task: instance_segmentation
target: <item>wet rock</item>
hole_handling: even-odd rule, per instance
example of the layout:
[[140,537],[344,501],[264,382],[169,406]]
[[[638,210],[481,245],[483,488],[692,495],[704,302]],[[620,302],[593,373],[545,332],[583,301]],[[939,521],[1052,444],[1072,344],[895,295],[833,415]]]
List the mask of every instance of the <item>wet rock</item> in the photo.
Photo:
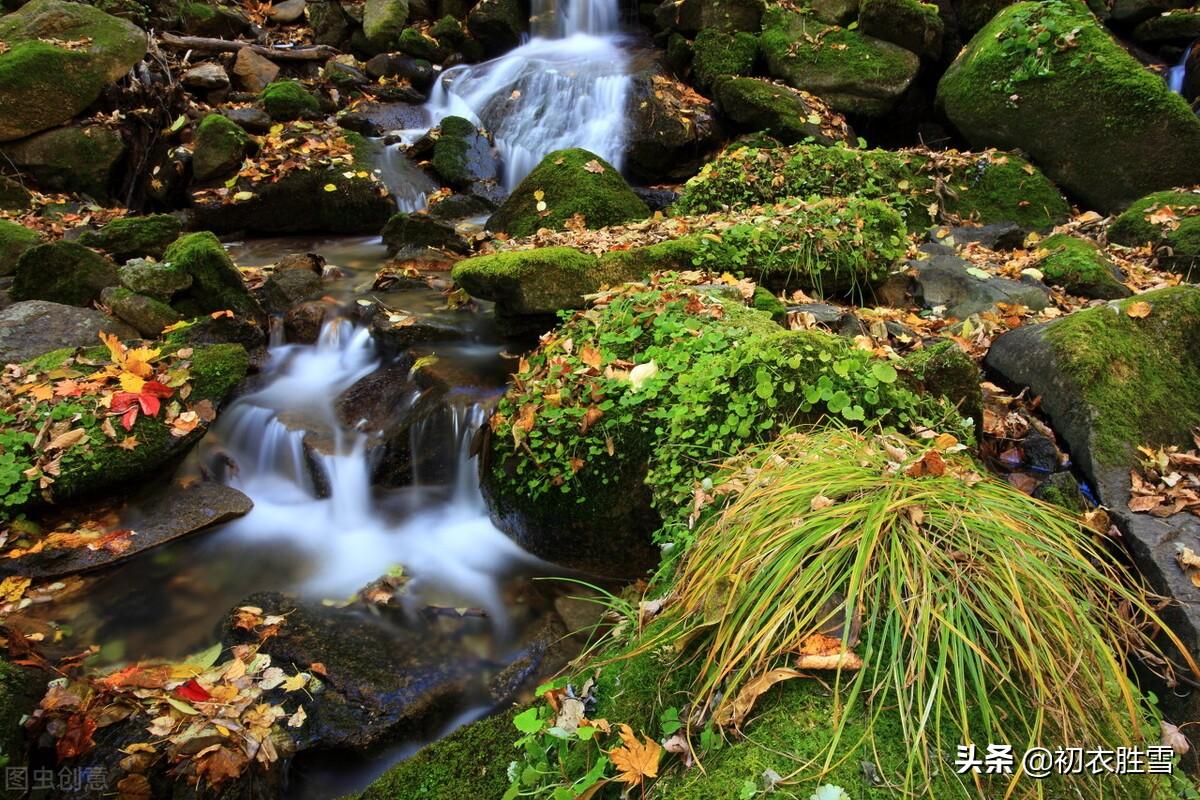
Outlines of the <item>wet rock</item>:
[[25,251],[37,245],[42,241],[39,233],[16,223],[5,220],[0,220],[0,277],[11,275],[15,272],[19,258]]
[[263,110],[250,107],[241,108],[223,109],[220,113],[235,123],[248,133],[259,135],[267,134],[274,123],[271,119]]
[[70,305],[84,306],[97,299],[104,287],[118,285],[117,268],[113,262],[92,250],[74,242],[61,241],[28,248],[19,258],[11,295],[15,301],[42,300]]
[[119,131],[98,125],[77,127],[71,126],[51,130],[20,141],[12,142],[4,146],[3,153],[21,172],[33,178],[44,191],[80,192],[102,201],[108,200],[118,165],[125,153],[125,146]]
[[205,315],[191,321],[187,327],[172,334],[172,339],[183,344],[198,345],[223,344],[240,344],[250,355],[254,363],[259,363],[260,358],[265,357],[265,347],[267,343],[267,331],[264,323],[252,318],[237,316],[232,317],[222,316],[215,318]]
[[[1165,518],[1129,512],[1130,470],[1139,463],[1138,446],[1193,446],[1192,432],[1200,423],[1200,408],[1194,388],[1200,380],[1200,288],[1181,285],[1079,311],[1053,322],[1020,327],[997,338],[985,359],[988,367],[1016,386],[1028,386],[1073,459],[1120,530],[1140,570],[1153,589],[1174,601],[1162,611],[1166,621],[1192,652],[1200,642],[1200,592],[1177,562],[1179,547],[1200,548],[1200,520],[1186,512]],[[1149,303],[1152,313],[1142,318],[1125,313],[1133,302]],[[1194,719],[1196,701],[1190,699],[1190,707],[1179,711]]]
[[249,48],[242,48],[238,51],[233,68],[233,72],[240,87],[245,91],[257,93],[261,92],[279,76],[279,67],[270,60],[254,52]]
[[328,45],[344,50],[349,43],[352,27],[351,21],[338,0],[308,0],[305,14],[313,32],[314,43]]
[[978,226],[938,226],[931,229],[929,233],[930,241],[952,248],[973,244],[977,244],[991,250],[1010,250],[1022,248],[1030,230],[1010,222],[1003,222]]
[[679,193],[672,189],[662,188],[633,187],[634,191],[643,201],[652,212],[666,212],[679,198]]
[[314,273],[319,276],[323,274],[326,266],[326,261],[320,254],[313,252],[307,253],[293,253],[282,256],[275,264],[274,268],[277,273],[287,270],[303,270]]
[[[414,88],[423,92],[429,89],[436,75],[431,63],[425,60],[412,58],[401,54],[390,53],[377,55],[368,60],[365,66],[367,74],[374,78],[395,78],[410,81]],[[405,126],[391,126],[384,129],[400,128]]]
[[634,179],[650,182],[684,180],[697,172],[704,160],[720,143],[723,133],[712,103],[697,94],[684,84],[656,70],[637,73],[633,78],[627,106],[629,120],[624,167]]
[[[15,11],[0,18],[0,39],[9,46],[0,57],[0,141],[9,141],[32,135],[65,122],[92,104],[106,86],[124,76],[146,53],[146,34],[134,25],[87,5],[59,0],[33,0]],[[58,46],[47,40],[86,41],[88,46],[77,48]]]
[[186,71],[181,78],[181,82],[188,88],[206,91],[223,90],[229,88],[231,84],[230,78],[224,67],[216,63],[208,62],[192,68]]
[[137,337],[137,330],[96,310],[38,300],[15,303],[0,311],[0,363],[19,363],[56,349],[92,346],[98,343],[100,332],[115,334],[124,339]]
[[1044,474],[1055,472],[1063,466],[1062,455],[1054,441],[1043,433],[1035,429],[1020,442],[1025,465],[1033,470]]
[[519,0],[481,0],[467,15],[466,23],[471,34],[482,46],[487,56],[492,57],[500,55],[517,47],[528,28],[529,15],[527,6]]
[[0,211],[23,211],[29,209],[32,203],[32,197],[29,191],[17,180],[0,175]]
[[[1200,121],[1182,98],[1171,92],[1164,81],[1123,50],[1082,5],[1019,3],[1000,12],[970,43],[939,81],[937,100],[951,122],[972,145],[1021,148],[1055,181],[1091,207],[1104,212],[1117,211],[1148,192],[1200,182]],[[1024,58],[1005,45],[1007,32],[1028,29],[1056,13],[1049,23],[1066,31],[1078,29],[1072,48],[1050,52],[1045,76],[1012,85],[1011,78]],[[1073,98],[1069,108],[1063,106],[1063,97]],[[1008,99],[1018,93],[1019,104]]]
[[366,0],[362,22],[364,35],[371,46],[377,50],[386,50],[398,44],[401,34],[405,27],[409,13],[409,0]]
[[334,60],[327,63],[323,70],[323,76],[341,89],[354,89],[372,83],[371,79],[355,65]]
[[142,259],[133,259],[118,269],[118,275],[121,285],[133,292],[151,297],[169,304],[175,296],[190,287],[193,281],[191,274],[175,266]]
[[674,30],[689,36],[707,28],[713,28],[728,32],[741,31],[758,32],[765,4],[762,0],[664,0],[653,12],[654,21],[660,28]]
[[234,39],[252,33],[251,21],[240,8],[215,3],[201,2],[192,2],[184,5],[182,11],[182,26],[184,32],[193,35],[229,39]]
[[283,314],[295,305],[317,298],[322,293],[322,283],[319,275],[305,269],[277,269],[265,283],[260,291],[263,306],[270,314]]
[[1019,281],[987,275],[978,271],[974,274],[969,270],[975,269],[971,264],[953,255],[935,254],[924,260],[909,261],[909,265],[916,270],[916,294],[923,306],[931,309],[941,307],[947,317],[961,319],[991,309],[999,302],[1023,305],[1035,311],[1049,306],[1049,292],[1041,283],[1027,279]]
[[307,301],[299,304],[289,309],[284,317],[284,327],[285,339],[290,343],[312,344],[317,341],[321,329],[331,309],[330,305],[323,301]]
[[456,194],[445,198],[430,207],[428,213],[431,218],[440,222],[454,222],[472,218],[489,216],[497,207],[486,199],[476,195]]
[[273,5],[267,13],[268,19],[273,23],[279,25],[286,25],[298,22],[304,15],[307,5],[306,0],[286,0]]
[[[407,627],[390,623],[360,607],[332,608],[273,593],[248,596],[241,604],[261,608],[265,614],[286,616],[287,621],[258,651],[270,655],[274,662],[310,672],[313,664],[322,664],[321,687],[306,704],[308,722],[295,733],[297,749],[365,748],[406,731],[412,732],[434,717],[453,708],[474,674],[481,668],[477,659],[449,637],[435,636],[417,626]],[[235,627],[231,616],[222,635],[227,646],[251,640],[249,635]]]
[[[908,89],[918,72],[920,60],[915,54],[896,45],[844,28],[815,26],[804,15],[782,8],[772,8],[764,15],[761,48],[768,73],[795,88],[809,91],[824,99],[835,111],[877,117],[889,112]],[[867,62],[873,65],[869,72],[864,71],[862,65]]]
[[128,560],[156,547],[198,532],[206,528],[243,516],[251,510],[253,502],[237,489],[209,481],[197,481],[185,484],[176,483],[122,509],[115,530],[130,530],[129,547],[119,553],[107,548],[90,549],[86,547],[45,551],[24,557],[6,566],[20,574],[39,579],[52,578],[94,570]]
[[504,232],[515,238],[531,235],[541,228],[560,229],[578,213],[587,228],[595,229],[645,218],[650,212],[613,166],[589,151],[578,149],[551,152],[518,186],[486,224],[492,232]]
[[716,82],[715,96],[724,114],[745,132],[763,132],[785,143],[790,144],[810,139],[826,145],[852,141],[851,131],[840,115],[832,114],[824,103],[813,94],[757,78],[726,78]]
[[381,308],[371,318],[369,327],[379,352],[385,358],[394,357],[418,345],[462,340],[465,335],[461,326],[456,324],[452,317],[446,318],[436,315],[418,315],[399,310],[394,311]]
[[838,323],[845,313],[844,309],[825,303],[804,303],[787,307],[788,312],[792,312],[811,315],[816,323],[824,325],[832,325]]
[[435,173],[448,185],[457,189],[465,189],[478,181],[496,181],[500,174],[500,162],[489,140],[469,121],[463,118],[451,116],[442,120],[434,149],[431,165]]
[[168,246],[182,234],[182,224],[177,217],[167,214],[118,218],[96,231],[88,231],[80,235],[78,242],[88,247],[101,250],[118,262],[123,263],[135,258],[147,257],[157,259],[162,257]]
[[393,216],[382,231],[382,237],[390,256],[403,252],[409,253],[429,249],[443,249],[462,254],[471,253],[471,245],[459,235],[453,226],[440,222],[428,214],[414,213],[401,213]]
[[147,296],[137,294],[123,287],[106,287],[101,294],[100,300],[114,315],[134,328],[144,337],[150,339],[159,338],[165,328],[182,320],[181,315],[165,303]]

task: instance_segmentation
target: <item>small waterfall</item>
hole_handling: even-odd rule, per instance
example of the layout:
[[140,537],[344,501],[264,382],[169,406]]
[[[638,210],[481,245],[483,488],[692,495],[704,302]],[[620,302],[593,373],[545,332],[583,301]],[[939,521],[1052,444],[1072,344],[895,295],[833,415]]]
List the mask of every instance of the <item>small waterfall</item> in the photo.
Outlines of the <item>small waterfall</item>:
[[[413,475],[418,497],[441,497],[398,516],[379,505],[373,493],[366,434],[342,425],[335,406],[339,394],[380,366],[369,332],[341,318],[325,325],[316,346],[288,345],[274,347],[262,387],[238,399],[222,416],[210,437],[225,449],[205,456],[209,464],[224,463],[227,482],[249,495],[256,505],[248,515],[227,525],[228,534],[261,543],[275,542],[310,554],[304,590],[322,597],[344,597],[379,577],[392,565],[402,565],[411,578],[406,603],[480,607],[489,612],[500,635],[506,632],[507,615],[499,587],[515,567],[537,563],[490,523],[478,486],[475,460],[470,455],[470,439],[489,414],[489,408],[477,403],[450,403],[415,424],[412,431],[413,463],[420,464],[432,453],[453,458],[453,483],[444,498],[421,473]],[[317,437],[320,447],[310,446],[309,437]],[[318,492],[316,472],[324,491]]]
[[[593,151],[620,169],[625,145],[626,105],[631,83],[628,54],[622,46],[619,0],[534,0],[533,39],[512,52],[483,64],[448,68],[435,85],[426,106],[432,127],[449,115],[462,116],[491,131],[504,163],[503,185],[510,191],[550,152],[576,146]],[[413,141],[426,131],[404,131],[406,140]]]
[[1187,66],[1188,61],[1197,43],[1193,43],[1186,48],[1179,62],[1168,69],[1167,78],[1168,85],[1172,92],[1179,94],[1183,93],[1185,79]]

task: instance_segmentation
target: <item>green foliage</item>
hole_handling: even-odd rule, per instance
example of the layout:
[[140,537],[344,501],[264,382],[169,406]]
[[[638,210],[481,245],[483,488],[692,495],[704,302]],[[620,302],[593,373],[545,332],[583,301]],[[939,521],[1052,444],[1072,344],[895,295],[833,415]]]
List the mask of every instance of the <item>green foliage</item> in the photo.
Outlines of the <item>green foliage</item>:
[[20,256],[27,250],[35,246],[42,240],[39,232],[7,220],[0,219],[0,276],[10,275],[15,271]]
[[[979,474],[970,459],[911,439],[828,429],[783,437],[731,460],[709,493],[712,506],[701,513],[695,542],[680,566],[660,630],[639,645],[639,653],[665,648],[699,669],[692,702],[733,726],[746,716],[757,694],[751,682],[774,669],[791,666],[801,645],[822,633],[861,657],[861,669],[849,659],[825,674],[843,709],[828,721],[830,733],[812,767],[828,770],[844,760],[843,752],[895,739],[897,732],[875,728],[885,711],[896,709],[908,757],[892,781],[918,793],[942,770],[939,757],[961,742],[998,742],[1066,746],[1085,741],[1112,746],[1144,742],[1154,715],[1127,671],[1122,656],[1132,651],[1161,654],[1137,623],[1162,624],[1148,595],[1074,517]],[[1116,788],[1119,797],[1146,797],[1146,783],[1129,781]],[[1086,796],[1096,796],[1095,776],[1071,776]],[[867,714],[866,726],[852,731],[858,713]]]
[[1016,94],[1023,82],[1055,75],[1053,59],[1056,53],[1074,50],[1070,57],[1072,66],[1076,66],[1083,55],[1076,47],[1075,39],[1081,31],[1078,8],[1067,3],[1055,0],[1047,3],[1025,3],[1007,15],[1003,25],[998,27],[995,36],[1001,54],[1013,67],[1009,74],[992,82],[992,89],[1008,95]]
[[693,263],[700,268],[718,272],[729,271],[744,274],[771,287],[798,288],[824,295],[851,292],[862,296],[870,285],[883,279],[905,254],[907,247],[906,229],[900,215],[882,202],[852,198],[831,198],[807,204],[795,203],[766,210],[765,217],[733,226],[719,234],[705,234]]
[[[6,412],[0,412],[0,505],[7,509],[17,509],[27,505],[33,497],[36,482],[30,480],[23,474],[32,467],[33,447],[36,436],[31,432],[10,427],[16,419],[13,415]],[[6,516],[0,511],[0,517]]]
[[901,213],[910,231],[922,228],[948,214],[971,218],[983,223],[1007,221],[1041,229],[1065,220],[1071,210],[1059,191],[1039,172],[1015,155],[994,152],[978,153],[866,150],[837,146],[804,144],[791,147],[762,149],[747,147],[728,149],[689,182],[675,207],[677,212],[693,213],[773,203],[785,198],[855,197],[882,200]]

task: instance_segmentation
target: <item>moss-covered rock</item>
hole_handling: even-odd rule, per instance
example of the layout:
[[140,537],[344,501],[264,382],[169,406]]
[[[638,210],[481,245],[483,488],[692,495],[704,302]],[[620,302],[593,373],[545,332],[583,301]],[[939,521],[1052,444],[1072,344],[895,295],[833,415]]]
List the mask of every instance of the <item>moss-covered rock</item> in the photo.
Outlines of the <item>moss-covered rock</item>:
[[428,214],[416,213],[399,213],[390,218],[382,232],[382,237],[390,255],[404,251],[423,250],[427,248],[448,250],[460,253],[469,253],[471,249],[469,243],[458,234],[454,226],[439,221]]
[[203,182],[226,177],[239,170],[244,159],[250,139],[249,135],[238,125],[223,115],[214,113],[206,116],[196,128],[192,161],[194,178],[198,181]]
[[746,132],[767,134],[786,144],[792,144],[811,139],[817,143],[829,145],[850,141],[850,132],[843,119],[832,111],[815,95],[764,79],[748,77],[732,77],[718,80],[714,87],[714,95],[724,115]]
[[18,212],[28,210],[32,204],[32,195],[20,182],[0,174],[0,211],[13,211]]
[[102,250],[115,260],[121,262],[140,257],[161,258],[169,245],[177,239],[182,232],[182,224],[177,217],[167,214],[118,218],[96,231],[87,231],[79,237],[78,241],[88,247]]
[[978,365],[954,341],[944,340],[933,343],[914,352],[904,359],[903,366],[915,388],[947,399],[957,408],[960,415],[971,420],[977,430],[981,430],[983,414],[982,376]]
[[297,81],[290,80],[272,82],[261,92],[260,101],[264,109],[271,118],[277,121],[290,121],[317,114],[320,108],[317,99]]
[[3,146],[4,155],[24,173],[33,178],[44,191],[81,192],[99,201],[108,201],[119,164],[126,150],[120,131],[99,125],[59,127]]
[[478,129],[475,124],[462,117],[451,116],[442,120],[431,163],[433,170],[446,184],[459,189],[465,188],[475,181],[496,180],[498,163],[487,138]]
[[470,11],[466,19],[467,26],[473,38],[478,41],[488,56],[498,56],[519,45],[522,37],[528,28],[529,17],[527,7],[523,8],[520,0],[480,0]]
[[764,17],[760,47],[769,73],[795,88],[809,91],[821,97],[837,111],[868,116],[879,116],[888,112],[913,81],[921,64],[917,55],[899,46],[866,35],[860,32],[822,24],[807,15],[779,7],[768,10]]
[[729,33],[740,32],[756,33],[760,30],[762,17],[767,4],[762,0],[674,0],[660,3],[652,15],[657,26],[691,36],[706,28],[715,28]]
[[435,63],[441,63],[448,57],[449,52],[431,33],[427,34],[415,27],[408,27],[401,32],[397,44],[397,50],[415,58],[422,59]]
[[140,294],[168,303],[179,293],[190,287],[193,281],[192,275],[178,266],[140,259],[134,259],[119,268],[118,275],[122,286],[135,293]]
[[117,267],[112,261],[90,249],[74,242],[60,241],[28,248],[19,258],[11,294],[14,300],[42,300],[69,305],[85,306],[98,299],[103,288],[118,284]]
[[710,157],[725,137],[715,104],[700,96],[689,86],[654,66],[633,75],[626,102],[628,120],[622,169],[633,179],[649,185],[682,181],[692,177]]
[[1070,293],[1089,298],[1112,300],[1127,297],[1133,292],[1121,282],[1122,277],[1118,268],[1094,243],[1065,234],[1057,234],[1038,243],[1038,249],[1046,252],[1036,266],[1043,274],[1046,282],[1063,288]]
[[675,210],[691,213],[775,203],[786,197],[854,196],[885,200],[902,214],[910,230],[927,226],[931,221],[931,204],[939,214],[943,211],[981,223],[1008,222],[1042,230],[1067,219],[1071,208],[1056,187],[1027,162],[1012,154],[990,153],[977,154],[946,152],[934,158],[920,151],[863,150],[815,145],[800,145],[788,148],[731,147],[687,184]]
[[[87,5],[59,0],[34,0],[0,19],[0,38],[8,47],[0,56],[0,141],[15,140],[47,129],[67,121],[95,101],[105,86],[125,75],[146,52],[146,35],[136,26]],[[85,47],[67,47],[66,42],[87,41]]]
[[542,228],[560,229],[577,214],[585,226],[593,229],[628,222],[649,216],[649,208],[632,190],[614,167],[595,154],[579,148],[552,152],[522,181],[505,202],[488,221],[488,229],[515,237],[532,235]]
[[188,274],[193,278],[190,287],[175,299],[175,307],[190,317],[231,309],[235,314],[262,321],[262,309],[246,287],[240,273],[216,237],[210,232],[199,232],[182,237],[169,247],[164,254],[164,264]]
[[702,90],[710,89],[718,79],[725,77],[747,75],[752,73],[758,54],[758,39],[755,35],[744,32],[728,33],[716,28],[707,28],[698,34],[693,45],[693,60],[692,65],[696,83]]
[[861,30],[868,35],[900,46],[924,58],[935,59],[941,54],[944,26],[937,5],[916,0],[860,0],[859,21]]
[[1185,8],[1158,15],[1139,24],[1132,32],[1132,38],[1139,43],[1154,45],[1169,43],[1188,45],[1200,36],[1200,11]]
[[164,328],[182,321],[182,316],[166,303],[144,295],[137,294],[123,287],[116,286],[105,288],[101,294],[101,302],[111,310],[112,314],[135,329],[143,337],[152,339],[161,336]]
[[600,259],[568,247],[552,247],[501,253],[476,257],[457,262],[452,272],[453,280],[472,296],[496,302],[506,315],[552,315],[560,310],[581,307],[584,295],[597,291],[601,283]]
[[409,16],[409,0],[366,0],[362,22],[364,35],[371,46],[380,51],[394,49],[399,42]]
[[16,271],[18,260],[22,253],[35,246],[42,240],[39,233],[16,223],[5,220],[0,220],[0,277],[11,275]]
[[[1019,3],[1000,12],[971,42],[940,80],[937,100],[952,123],[974,145],[1023,149],[1060,185],[1092,207],[1106,212],[1118,209],[1151,191],[1200,182],[1200,122],[1185,101],[1120,47],[1083,6],[1064,0]],[[1036,55],[1030,43],[1044,35],[1048,41]]]
[[1134,202],[1113,221],[1106,232],[1110,242],[1130,246],[1140,246],[1149,244],[1157,250],[1160,264],[1183,273],[1191,272],[1200,262],[1200,194],[1178,191],[1165,191],[1153,193]]

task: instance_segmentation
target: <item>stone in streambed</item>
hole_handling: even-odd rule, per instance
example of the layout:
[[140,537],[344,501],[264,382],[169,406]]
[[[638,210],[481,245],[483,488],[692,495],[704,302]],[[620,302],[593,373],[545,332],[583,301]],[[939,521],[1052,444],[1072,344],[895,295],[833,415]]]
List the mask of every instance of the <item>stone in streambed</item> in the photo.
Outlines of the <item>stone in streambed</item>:
[[118,275],[122,286],[136,293],[148,296],[169,304],[175,296],[190,287],[193,281],[192,275],[184,270],[175,266],[142,259],[133,259],[118,269]]
[[285,80],[272,82],[261,91],[260,101],[267,114],[275,121],[291,121],[316,115],[320,111],[319,101],[298,82],[293,80]]
[[248,48],[242,48],[238,51],[234,64],[233,71],[239,85],[243,90],[256,93],[261,92],[275,80],[281,69],[272,61]]
[[850,130],[841,116],[834,113],[816,95],[758,78],[727,78],[718,80],[714,88],[714,95],[724,114],[745,132],[761,132],[776,138],[787,145],[811,139],[819,144],[830,145],[851,140]]
[[429,214],[413,213],[399,213],[392,217],[382,231],[382,238],[390,257],[402,252],[418,252],[427,249],[443,249],[462,254],[471,253],[471,245],[457,231],[453,226],[439,221]]
[[859,11],[860,28],[864,34],[898,45],[926,59],[935,59],[941,54],[944,28],[938,5],[920,0],[861,0]]
[[103,251],[116,261],[123,263],[135,258],[161,258],[167,249],[182,233],[182,223],[177,217],[167,214],[135,216],[115,219],[96,231],[86,231],[77,239],[80,244]]
[[461,117],[451,116],[442,120],[430,164],[437,176],[450,186],[457,189],[464,189],[478,181],[495,181],[499,176],[500,164],[491,144],[472,122]]
[[942,308],[947,318],[964,319],[972,315],[993,309],[997,303],[1018,304],[1035,311],[1046,308],[1050,301],[1049,293],[1045,286],[1030,279],[1015,280],[993,276],[978,270],[970,263],[952,254],[935,251],[926,258],[910,261],[909,265],[916,270],[915,282],[918,299],[927,309]]
[[491,57],[500,55],[518,46],[528,28],[529,16],[520,0],[481,0],[469,13],[466,20],[467,26],[473,38],[481,44],[486,54]]
[[265,319],[261,307],[246,287],[239,272],[217,238],[212,233],[202,232],[188,235],[175,242],[165,251],[163,263],[174,269],[189,274],[192,279],[191,285],[174,299],[175,305],[186,314],[195,316],[229,310],[239,315],[261,322]]
[[288,25],[299,21],[304,15],[307,5],[306,0],[285,0],[275,4],[269,10],[267,15],[269,20],[278,25]]
[[217,91],[229,88],[231,83],[228,74],[220,64],[211,62],[198,65],[186,71],[181,78],[183,85],[191,89],[196,89],[204,91]]
[[278,269],[268,278],[259,291],[259,295],[266,312],[273,314],[284,314],[293,306],[319,297],[322,292],[322,283],[320,275],[305,269]]
[[387,50],[396,46],[405,27],[409,13],[409,0],[366,0],[362,22],[364,35],[371,46],[377,50]]
[[[0,56],[0,141],[10,141],[31,135],[67,121],[93,103],[107,85],[123,77],[146,53],[146,34],[134,25],[87,5],[59,0],[33,0],[14,12],[0,18],[0,40],[9,45]],[[59,44],[73,41],[87,42],[78,47]]]
[[[972,145],[1022,149],[1055,181],[1092,208],[1105,212],[1116,211],[1151,191],[1200,183],[1200,121],[1181,97],[1171,92],[1163,80],[1126,53],[1081,5],[1060,0],[1041,3],[1023,2],[1001,11],[970,43],[941,78],[936,99],[950,121]],[[1047,30],[1052,38],[1071,35],[1071,48],[1050,47],[1047,67],[1036,76],[1017,81],[1026,52],[1010,43],[1029,36],[1031,30]]]
[[11,295],[14,300],[43,300],[71,305],[84,306],[97,299],[104,288],[118,284],[117,267],[112,261],[82,245],[73,242],[59,241],[33,247],[23,252],[18,261]]
[[704,29],[697,37],[693,46],[693,71],[697,86],[702,90],[709,90],[720,78],[751,74],[758,56],[760,42],[756,36],[744,32],[728,33],[715,29]]
[[21,363],[47,352],[63,349],[97,345],[100,332],[114,334],[123,339],[136,338],[137,332],[126,324],[95,310],[37,300],[16,303],[0,311],[0,364]]
[[695,174],[724,138],[714,103],[655,66],[632,76],[627,105],[629,121],[623,167],[634,179],[651,183],[685,180]]

